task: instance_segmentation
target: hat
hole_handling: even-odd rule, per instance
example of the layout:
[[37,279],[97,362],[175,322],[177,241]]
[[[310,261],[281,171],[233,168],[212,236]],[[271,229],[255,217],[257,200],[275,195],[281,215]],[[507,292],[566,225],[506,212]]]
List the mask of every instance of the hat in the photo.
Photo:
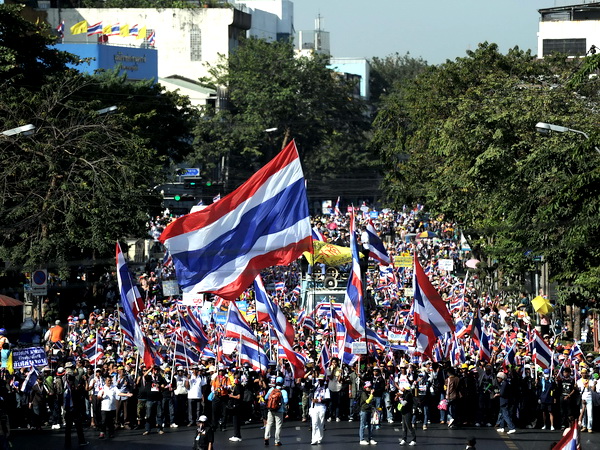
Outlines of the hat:
[[595,356],[591,353],[587,353],[585,357],[587,358]]
[[195,370],[199,369],[199,366],[198,365],[194,365],[190,368],[193,370]]
[[46,371],[51,371],[51,368],[48,366],[46,366],[41,370]]
[[66,362],[64,366],[66,368],[64,369],[71,368],[73,367],[73,362],[69,362],[71,361],[67,362]]
[[550,370],[548,369],[544,369],[543,372],[545,374],[550,374]]
[[373,366],[373,371],[381,371],[381,369],[379,367],[375,366],[374,368]]
[[505,379],[506,377],[505,373],[503,372],[498,372],[497,377],[498,378]]
[[580,371],[581,374],[587,374],[588,372],[587,368],[582,368]]
[[60,325],[61,323],[61,321],[60,320],[56,320],[55,323],[56,325]]
[[373,384],[369,381],[365,381],[364,386],[366,388],[373,386],[371,385]]
[[64,374],[65,370],[63,367],[59,367],[57,370],[57,375],[61,375]]
[[208,419],[206,415],[202,415],[198,418],[198,422],[207,422]]
[[171,372],[171,368],[169,367],[168,367],[163,370],[166,372]]
[[282,377],[277,377],[276,380],[276,384],[278,385],[282,385],[284,381]]
[[318,377],[319,380],[323,380],[325,379],[325,375],[323,374],[319,374]]
[[117,370],[124,370],[124,366],[121,365],[117,367]]

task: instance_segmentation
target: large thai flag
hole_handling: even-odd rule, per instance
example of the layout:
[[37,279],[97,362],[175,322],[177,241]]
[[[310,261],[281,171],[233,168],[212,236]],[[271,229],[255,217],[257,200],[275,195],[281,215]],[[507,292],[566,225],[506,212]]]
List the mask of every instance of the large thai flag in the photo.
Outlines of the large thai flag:
[[471,337],[474,343],[476,344],[477,348],[481,348],[482,325],[481,321],[480,316],[479,310],[477,310],[476,315],[473,319],[472,323],[471,332]]
[[139,322],[139,315],[145,308],[143,301],[136,286],[132,282],[129,270],[118,242],[117,241],[116,246],[117,277],[121,298],[121,303],[123,310],[123,314],[121,318],[121,328],[124,334],[129,336],[137,348],[140,355],[143,355],[143,360],[147,367],[154,364],[154,357],[150,349],[146,348],[143,334]]
[[182,327],[193,344],[194,343],[198,351],[202,351],[208,343],[208,338],[205,333],[203,325],[200,318],[193,312],[192,308],[188,306],[185,311],[185,315],[181,314],[180,319],[181,329]]
[[550,368],[552,361],[552,351],[549,345],[545,341],[539,334],[535,329],[533,332],[533,359],[536,363],[538,365],[544,369]]
[[352,256],[352,270],[348,282],[344,302],[342,308],[343,317],[348,334],[354,339],[364,337],[366,330],[366,323],[363,302],[362,282],[359,263],[358,248],[355,230],[354,210],[350,215],[350,245]]
[[286,341],[290,350],[295,338],[295,332],[293,327],[289,322],[277,304],[270,299],[267,294],[261,277],[258,274],[254,281],[254,287],[256,298],[257,311],[264,310],[268,315],[275,331],[279,341],[283,337]]
[[383,265],[391,265],[391,260],[383,243],[379,237],[375,228],[371,220],[369,220],[366,227],[366,231],[368,235],[370,255],[369,256],[379,261]]
[[367,327],[367,337],[368,347],[374,349],[385,350],[386,346],[388,345],[388,341],[379,335],[373,330]]
[[240,312],[234,301],[230,302],[225,329],[225,337],[238,339],[241,341],[246,341],[254,345],[258,345],[258,339]]
[[414,299],[413,303],[414,319],[414,323],[417,329],[416,340],[417,351],[425,354],[431,357],[431,353],[437,337],[449,332],[452,333],[455,331],[455,326],[448,310],[444,302],[427,277],[417,257],[417,251],[414,254],[414,263],[415,269],[413,286],[414,288]]
[[249,363],[252,369],[262,373],[266,372],[268,368],[269,361],[263,349],[256,345],[252,345],[244,341],[240,341],[240,361],[242,364]]
[[312,251],[311,230],[304,177],[295,143],[292,141],[289,145],[241,186],[218,202],[198,211],[179,218],[166,227],[160,238],[173,256],[178,281],[184,292],[211,292],[230,300],[236,299],[252,282],[261,269],[276,265],[288,265],[301,256],[304,251]]
[[580,450],[581,448],[580,444],[579,431],[578,421],[576,419],[571,425],[570,429],[552,449],[553,450]]

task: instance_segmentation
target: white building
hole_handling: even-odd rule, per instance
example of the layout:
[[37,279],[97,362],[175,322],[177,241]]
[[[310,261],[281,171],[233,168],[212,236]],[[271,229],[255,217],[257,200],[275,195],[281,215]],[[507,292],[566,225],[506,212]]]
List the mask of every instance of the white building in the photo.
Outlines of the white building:
[[294,37],[294,4],[289,0],[236,0],[232,3],[238,8],[252,16],[252,22],[250,30],[248,32],[248,37],[254,37],[271,41],[280,40],[286,40]]
[[556,52],[566,54],[571,57],[583,56],[594,46],[600,48],[600,2],[580,4],[539,9],[540,17],[538,36],[538,57],[542,58]]
[[[64,43],[97,43],[101,35],[71,34],[70,27],[84,20],[90,25],[101,23],[103,27],[117,24],[130,27],[137,25],[138,29],[146,28],[146,37],[154,32],[154,45],[158,52],[158,76],[162,84],[169,89],[180,89],[186,93],[193,90],[192,99],[195,104],[203,104],[207,91],[196,83],[198,79],[208,75],[208,64],[213,65],[219,62],[221,55],[227,55],[239,45],[239,37],[245,35],[251,24],[251,15],[234,8],[154,9],[129,8],[125,9],[89,9],[85,8],[67,9],[50,8],[46,10],[48,23],[54,28],[63,20],[65,24]],[[146,39],[138,39],[134,36],[117,36],[108,36],[106,44],[139,47],[148,46]]]

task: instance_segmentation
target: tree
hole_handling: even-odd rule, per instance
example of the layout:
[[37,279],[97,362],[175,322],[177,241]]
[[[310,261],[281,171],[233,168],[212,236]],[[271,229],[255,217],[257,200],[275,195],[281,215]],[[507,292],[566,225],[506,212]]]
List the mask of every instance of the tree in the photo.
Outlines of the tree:
[[[216,111],[206,110],[205,115],[198,125],[195,158],[208,170],[215,170],[218,178],[228,178],[229,188],[234,187],[271,158],[292,139],[296,141],[307,177],[322,179],[327,175],[355,173],[370,166],[372,158],[365,148],[368,120],[364,103],[352,94],[354,85],[327,68],[327,58],[321,55],[310,57],[296,57],[291,42],[270,42],[252,38],[242,41],[240,47],[225,60],[211,68],[211,77],[202,81],[215,89],[227,88],[229,109]],[[277,128],[269,134],[264,130]]]
[[385,95],[387,95],[394,91],[395,87],[400,85],[407,80],[413,79],[424,71],[428,66],[427,62],[420,57],[415,59],[407,52],[404,56],[397,53],[381,58],[375,57],[370,60],[370,92],[372,102],[377,105]]
[[552,278],[564,286],[577,285],[600,288],[597,268],[600,264],[599,246],[593,237],[598,233],[599,189],[598,158],[587,142],[562,135],[545,139],[537,134],[534,127],[539,120],[567,124],[574,128],[592,129],[597,117],[595,100],[583,97],[564,86],[574,71],[572,64],[563,58],[548,58],[541,61],[516,48],[502,56],[495,45],[485,43],[465,57],[429,69],[407,85],[399,88],[386,98],[374,125],[374,145],[381,149],[387,170],[386,186],[393,204],[418,201],[460,223],[472,235],[478,237],[482,255],[496,261],[504,273],[517,274],[532,267],[531,255],[543,255],[550,264]]

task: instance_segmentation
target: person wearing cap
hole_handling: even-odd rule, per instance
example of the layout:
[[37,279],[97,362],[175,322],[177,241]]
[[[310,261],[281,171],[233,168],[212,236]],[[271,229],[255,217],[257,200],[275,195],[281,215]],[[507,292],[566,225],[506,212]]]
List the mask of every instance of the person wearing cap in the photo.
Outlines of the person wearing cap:
[[55,325],[50,328],[48,337],[48,341],[53,344],[57,342],[62,341],[64,338],[65,330],[63,326],[62,328],[61,321],[59,320],[55,320]]
[[162,393],[167,383],[166,381],[160,372],[160,366],[154,365],[145,373],[144,377],[145,383],[151,385],[147,393],[146,405],[145,428],[143,435],[148,435],[151,431],[154,424],[158,430],[158,434],[164,434],[163,426]]
[[399,392],[397,396],[398,404],[398,409],[402,418],[402,430],[403,436],[400,441],[400,445],[406,444],[408,437],[409,432],[412,438],[408,446],[416,446],[416,432],[412,422],[414,403],[414,399],[411,388],[404,386]]
[[338,423],[340,420],[340,404],[341,392],[343,388],[342,379],[343,374],[340,365],[339,358],[335,357],[331,359],[330,365],[326,372],[326,378],[328,382],[328,387],[330,391],[331,399],[329,406],[328,417],[327,421],[330,422],[335,419]]
[[311,418],[312,430],[311,445],[321,444],[324,434],[324,427],[327,407],[327,403],[331,397],[330,392],[326,384],[325,375],[320,373],[317,377],[317,383],[311,394],[310,403],[309,414]]
[[511,402],[514,396],[510,388],[505,372],[498,372],[497,376],[497,380],[499,387],[499,391],[494,396],[499,399],[500,413],[498,422],[500,426],[497,431],[501,433],[505,431],[504,425],[508,426],[507,434],[512,434],[516,432],[516,429],[513,423],[510,411]]
[[556,402],[556,383],[551,377],[550,369],[547,368],[543,370],[543,376],[538,381],[537,389],[538,403],[542,412],[543,425],[541,429],[546,431],[549,418],[550,424],[550,430],[555,431],[554,422],[554,414],[553,414]]
[[574,379],[571,375],[572,371],[568,366],[562,369],[561,374],[557,380],[559,395],[559,402],[561,417],[561,429],[563,430],[569,426],[577,416],[576,411],[577,391],[577,387]]
[[60,427],[63,422],[62,414],[63,410],[63,399],[64,385],[63,378],[65,374],[65,370],[62,366],[57,369],[56,375],[52,381],[52,386],[54,394],[54,403],[52,413],[52,423],[53,421],[52,429],[60,429]]
[[359,433],[359,441],[360,445],[376,444],[372,437],[373,428],[372,423],[372,416],[375,405],[374,400],[374,390],[371,381],[365,381],[362,388],[359,401],[359,414],[360,418]]
[[98,394],[104,385],[104,380],[102,376],[102,369],[98,368],[95,371],[95,376],[89,380],[88,387],[88,391],[90,392],[91,402],[90,409],[91,407],[92,422],[91,426],[97,428],[95,429],[100,429],[102,426],[100,405],[101,401],[98,397]]
[[[226,431],[226,423],[227,405],[231,388],[230,378],[226,374],[225,366],[220,366],[216,376],[211,383],[211,389],[214,394],[212,405],[212,420],[214,425],[219,425],[221,431]],[[188,398],[190,398],[190,394],[188,394]]]
[[269,446],[269,441],[273,424],[275,425],[275,446],[281,446],[281,431],[283,420],[283,416],[288,403],[288,397],[287,393],[283,388],[284,381],[282,377],[278,376],[275,381],[275,387],[270,388],[265,396],[265,400],[268,405],[268,399],[275,391],[279,391],[281,394],[281,405],[279,409],[275,411],[269,410],[267,412],[267,423],[265,427],[264,440],[265,446]]
[[591,379],[590,378],[588,368],[582,368],[580,372],[581,377],[576,384],[581,397],[580,398],[582,407],[581,422],[581,432],[587,431],[591,433],[593,425],[593,400],[592,402],[593,394],[596,389],[596,381]]
[[71,437],[72,427],[75,427],[78,439],[79,447],[83,447],[89,444],[84,437],[83,424],[86,414],[86,407],[87,385],[83,379],[78,382],[74,374],[69,374],[65,372],[63,403],[65,427],[64,426],[65,438],[65,448],[71,448]]
[[208,422],[208,419],[206,415],[200,415],[197,422],[198,426],[196,436],[194,442],[194,450],[214,450],[214,433],[213,429]]
[[127,397],[131,397],[132,393],[125,393],[127,394],[120,393],[116,386],[114,386],[112,376],[106,375],[104,380],[104,384],[98,394],[98,398],[100,399],[100,406],[102,418],[99,438],[103,439],[108,431],[108,437],[110,438],[114,437],[116,403],[118,398],[122,396]]
[[175,424],[185,426],[186,424],[193,425],[193,422],[189,420],[187,402],[188,404],[188,391],[187,386],[189,386],[189,380],[183,367],[178,365],[175,370],[174,383],[175,420]]
[[43,415],[46,410],[46,390],[44,387],[44,377],[39,376],[29,392],[28,401],[28,406],[33,414],[31,426],[37,430],[42,430],[42,423]]

